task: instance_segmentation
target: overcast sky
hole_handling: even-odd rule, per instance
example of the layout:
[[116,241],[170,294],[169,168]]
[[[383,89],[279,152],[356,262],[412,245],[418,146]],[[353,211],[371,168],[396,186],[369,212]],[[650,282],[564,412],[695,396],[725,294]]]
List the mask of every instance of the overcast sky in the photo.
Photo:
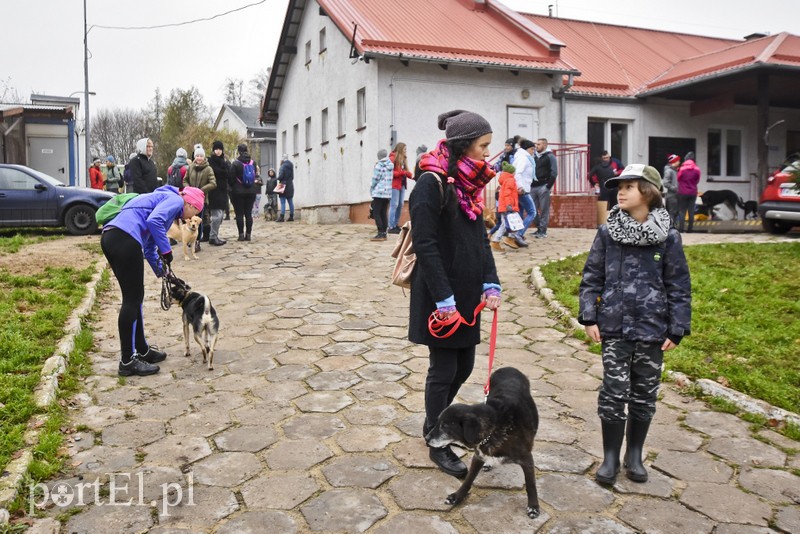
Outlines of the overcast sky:
[[[87,0],[89,32],[89,68],[90,90],[97,93],[90,101],[92,113],[102,108],[124,108],[141,109],[152,97],[157,86],[166,97],[173,88],[197,87],[209,105],[217,109],[224,99],[224,82],[227,77],[249,80],[260,70],[272,65],[288,0]],[[84,87],[83,52],[83,0],[1,0],[4,51],[0,64],[0,92],[8,84],[26,98],[33,92],[63,96],[82,93]],[[559,17],[739,39],[748,33],[790,31],[800,18],[800,0],[670,0],[503,0],[506,5],[517,10],[547,15],[549,3]],[[125,30],[105,29],[97,26],[153,26],[209,17],[258,2],[262,3],[213,20],[168,28],[147,30]]]

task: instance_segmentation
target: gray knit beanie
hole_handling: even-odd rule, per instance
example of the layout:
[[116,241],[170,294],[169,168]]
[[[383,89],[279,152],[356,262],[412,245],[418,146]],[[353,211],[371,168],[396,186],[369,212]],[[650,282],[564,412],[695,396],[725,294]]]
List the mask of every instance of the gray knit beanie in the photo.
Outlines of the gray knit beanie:
[[418,156],[428,151],[428,149],[426,145],[422,144],[423,145],[419,145],[416,150],[416,155]]
[[481,116],[475,113],[463,110],[455,110],[438,115],[438,129],[445,130],[447,140],[471,140],[493,132],[490,124]]
[[378,159],[382,159],[386,158],[388,154],[386,149],[379,149],[377,153],[377,155]]

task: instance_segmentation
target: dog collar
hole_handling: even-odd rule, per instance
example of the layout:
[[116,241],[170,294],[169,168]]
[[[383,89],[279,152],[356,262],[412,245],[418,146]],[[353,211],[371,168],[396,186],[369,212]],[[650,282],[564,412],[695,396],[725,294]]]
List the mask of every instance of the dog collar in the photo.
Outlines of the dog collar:
[[478,447],[481,447],[487,444],[491,438],[493,434],[489,434],[488,436],[479,442]]

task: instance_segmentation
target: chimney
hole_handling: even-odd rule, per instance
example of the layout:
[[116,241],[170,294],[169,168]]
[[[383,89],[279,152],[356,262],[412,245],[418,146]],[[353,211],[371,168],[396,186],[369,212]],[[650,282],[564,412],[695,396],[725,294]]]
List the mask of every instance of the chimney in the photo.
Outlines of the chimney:
[[486,11],[487,7],[486,0],[459,0],[461,4],[471,10],[476,11]]
[[756,32],[745,36],[742,38],[746,41],[767,37],[770,34],[766,33]]

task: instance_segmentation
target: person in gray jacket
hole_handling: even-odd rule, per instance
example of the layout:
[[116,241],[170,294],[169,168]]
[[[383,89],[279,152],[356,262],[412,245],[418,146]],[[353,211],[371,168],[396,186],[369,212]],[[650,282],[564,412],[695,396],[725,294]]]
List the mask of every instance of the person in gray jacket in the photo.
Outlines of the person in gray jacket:
[[676,226],[676,222],[678,211],[678,199],[677,192],[678,188],[677,171],[681,162],[681,158],[675,154],[671,154],[668,158],[668,164],[664,167],[663,180],[662,180],[665,193],[665,200],[666,208],[670,216],[673,226]]
[[627,424],[627,446],[624,462],[627,477],[636,482],[645,482],[649,476],[642,462],[642,450],[655,409],[664,351],[674,349],[691,330],[691,282],[679,232],[672,225],[661,196],[662,179],[654,167],[631,163],[617,176],[606,181],[605,187],[618,189],[618,204],[610,211],[606,224],[600,226],[585,264],[579,291],[579,321],[594,342],[602,342],[603,380],[598,400],[598,414],[601,420],[604,460],[594,476],[599,483],[613,485],[620,467],[620,451]]

